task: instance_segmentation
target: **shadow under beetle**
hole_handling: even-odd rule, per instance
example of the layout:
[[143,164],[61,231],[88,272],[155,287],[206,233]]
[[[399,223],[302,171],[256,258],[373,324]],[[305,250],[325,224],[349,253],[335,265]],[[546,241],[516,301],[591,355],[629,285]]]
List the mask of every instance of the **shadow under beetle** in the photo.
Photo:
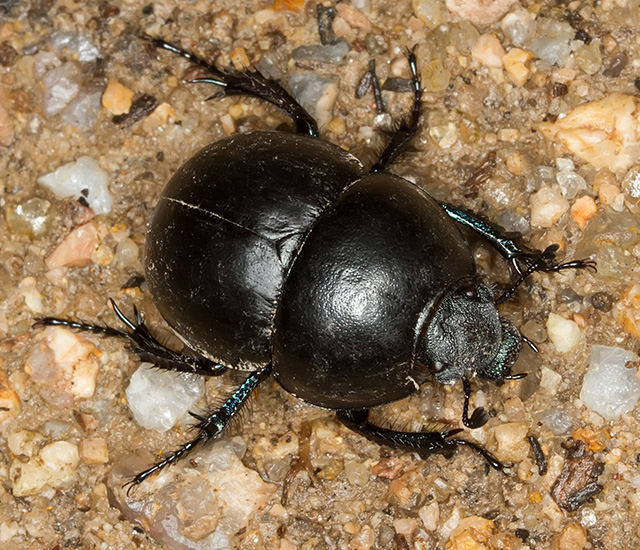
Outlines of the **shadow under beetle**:
[[[418,130],[421,90],[414,53],[409,54],[414,100],[409,118],[402,121],[372,169],[367,171],[355,156],[319,138],[316,121],[279,84],[256,71],[221,69],[162,40],[149,39],[158,47],[177,54],[206,69],[208,76],[194,80],[223,87],[216,96],[246,94],[268,101],[293,117],[296,134],[264,131],[232,136],[210,144],[185,163],[168,182],[152,218],[146,242],[145,273],[155,306],[192,353],[180,353],[163,346],[152,335],[136,310],[133,322],[112,304],[127,330],[54,318],[40,319],[40,324],[65,326],[130,340],[135,354],[163,369],[217,376],[232,368],[249,371],[248,377],[221,407],[197,418],[195,438],[132,479],[134,485],[189,453],[197,445],[219,436],[255,389],[271,375],[285,390],[311,404],[336,411],[338,419],[349,428],[377,442],[426,454],[436,452],[450,456],[458,445],[466,445],[482,455],[494,469],[504,466],[480,445],[455,437],[462,429],[425,432],[405,432],[380,427],[369,421],[370,408],[412,395],[427,379],[450,385],[462,379],[465,396],[463,422],[466,427],[480,427],[489,417],[482,408],[467,416],[473,375],[496,382],[521,377],[510,373],[524,341],[516,327],[496,310],[532,272],[595,267],[589,259],[558,264],[554,259],[557,245],[540,252],[524,245],[519,234],[508,234],[500,227],[460,209],[440,203],[416,185],[385,170]],[[457,223],[485,237],[510,264],[517,276],[510,289],[498,299],[477,277],[474,259]]]

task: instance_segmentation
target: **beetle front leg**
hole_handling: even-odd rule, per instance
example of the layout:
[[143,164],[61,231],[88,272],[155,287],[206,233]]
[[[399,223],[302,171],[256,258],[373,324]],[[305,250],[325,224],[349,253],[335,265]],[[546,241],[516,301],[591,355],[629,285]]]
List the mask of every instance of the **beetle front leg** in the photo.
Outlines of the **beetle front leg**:
[[378,443],[394,447],[417,452],[422,456],[434,453],[440,453],[449,458],[460,444],[469,447],[482,456],[492,468],[503,471],[505,466],[485,449],[479,445],[469,441],[460,439],[452,439],[452,436],[456,435],[463,430],[458,429],[429,432],[403,432],[380,427],[368,421],[370,410],[344,410],[336,412],[338,419],[347,427],[353,431]]
[[161,39],[143,36],[158,48],[169,51],[182,57],[207,70],[212,76],[192,80],[191,82],[208,83],[220,86],[224,89],[208,99],[236,95],[247,95],[262,99],[274,105],[292,118],[296,127],[296,132],[310,135],[314,137],[318,137],[318,126],[316,121],[300,104],[296,99],[292,96],[276,81],[266,77],[257,70],[246,68],[241,71],[220,68],[185,50],[171,44]]
[[490,221],[483,217],[445,203],[440,203],[445,212],[456,222],[476,232],[488,241],[507,261],[512,269],[519,276],[512,285],[498,301],[498,303],[505,302],[530,274],[536,271],[545,272],[553,272],[568,269],[583,269],[596,270],[595,263],[592,259],[582,259],[559,263],[555,259],[559,245],[555,244],[549,246],[543,251],[531,248],[526,245],[521,234],[514,232],[508,232],[502,227]]

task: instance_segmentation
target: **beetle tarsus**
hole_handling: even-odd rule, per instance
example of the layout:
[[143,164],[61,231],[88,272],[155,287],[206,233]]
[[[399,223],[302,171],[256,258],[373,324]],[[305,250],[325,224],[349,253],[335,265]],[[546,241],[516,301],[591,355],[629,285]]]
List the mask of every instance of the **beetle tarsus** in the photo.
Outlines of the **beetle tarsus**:
[[293,119],[297,133],[307,134],[314,137],[318,137],[318,128],[316,120],[304,109],[301,104],[276,81],[265,76],[257,70],[246,68],[240,71],[233,69],[225,69],[217,67],[194,54],[161,39],[144,35],[144,39],[148,40],[157,47],[171,52],[180,56],[205,69],[212,76],[190,80],[194,83],[209,83],[222,86],[224,91],[219,92],[207,99],[236,95],[248,95],[262,99],[274,105],[287,114]]
[[422,103],[422,92],[421,83],[417,67],[417,61],[414,49],[408,52],[408,60],[411,72],[411,78],[414,96],[414,100],[411,113],[407,119],[402,119],[392,137],[377,161],[369,171],[373,173],[384,171],[398,156],[404,152],[418,130]]
[[464,426],[471,429],[475,429],[483,426],[489,421],[489,415],[485,409],[481,407],[476,408],[470,418],[468,415],[471,393],[471,384],[467,378],[462,378],[464,394],[463,414],[462,418]]

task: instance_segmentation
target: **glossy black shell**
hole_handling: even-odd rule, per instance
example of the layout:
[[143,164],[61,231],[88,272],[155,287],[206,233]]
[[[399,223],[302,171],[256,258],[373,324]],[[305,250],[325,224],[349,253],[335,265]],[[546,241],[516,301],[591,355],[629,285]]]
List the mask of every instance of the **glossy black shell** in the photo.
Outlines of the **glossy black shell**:
[[272,362],[276,379],[286,390],[312,404],[333,409],[367,408],[399,399],[413,393],[428,374],[416,357],[419,340],[442,297],[475,276],[475,264],[465,241],[446,213],[427,193],[410,182],[388,173],[367,175],[358,159],[336,146],[306,135],[266,132],[232,136],[209,145],[181,167],[167,185],[152,218],[146,248],[146,275],[154,301],[161,314],[188,346],[231,368],[254,369]]

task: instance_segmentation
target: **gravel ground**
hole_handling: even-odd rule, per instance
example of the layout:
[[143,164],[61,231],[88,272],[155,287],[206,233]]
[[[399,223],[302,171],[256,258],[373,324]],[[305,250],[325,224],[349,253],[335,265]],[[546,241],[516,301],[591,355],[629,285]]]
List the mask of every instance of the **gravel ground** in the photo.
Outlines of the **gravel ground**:
[[[640,153],[640,4],[637,0],[561,1],[354,0],[321,8],[310,0],[155,2],[0,1],[0,351],[0,546],[4,549],[117,548],[293,548],[616,549],[640,548],[640,451],[636,364],[640,321],[639,243]],[[464,434],[514,466],[508,475],[488,469],[480,457],[464,448],[451,457],[426,457],[378,446],[343,428],[330,412],[307,406],[268,382],[226,438],[126,493],[121,484],[159,455],[190,439],[188,418],[166,432],[140,427],[160,417],[158,412],[131,413],[125,392],[139,365],[121,341],[32,326],[35,317],[49,315],[119,325],[108,301],[112,297],[128,315],[136,304],[153,328],[168,335],[141,279],[146,226],[164,184],[179,165],[206,144],[233,133],[261,129],[291,129],[286,116],[260,101],[236,97],[207,101],[213,86],[186,82],[203,74],[183,59],[157,49],[141,35],[159,36],[220,64],[253,65],[282,81],[317,115],[323,136],[371,164],[384,144],[384,135],[411,106],[406,51],[415,45],[425,92],[423,120],[413,148],[390,168],[446,202],[462,205],[523,234],[538,249],[557,241],[562,258],[596,258],[598,270],[533,275],[501,310],[540,350],[525,349],[514,369],[529,376],[500,385],[474,381],[476,406],[485,405],[492,417],[484,427]],[[462,388],[426,386],[417,395],[375,411],[378,420],[407,430],[460,422]],[[621,347],[616,378],[627,380],[624,401],[616,411],[610,380],[596,382],[595,401],[580,391],[594,345]],[[219,401],[235,380],[209,379],[204,392],[193,379],[194,405],[175,392],[175,380],[161,398],[197,411]],[[491,248],[469,235],[482,275],[503,290],[510,274]],[[372,59],[382,88],[383,113],[366,81]],[[68,172],[38,180],[70,162]]]

